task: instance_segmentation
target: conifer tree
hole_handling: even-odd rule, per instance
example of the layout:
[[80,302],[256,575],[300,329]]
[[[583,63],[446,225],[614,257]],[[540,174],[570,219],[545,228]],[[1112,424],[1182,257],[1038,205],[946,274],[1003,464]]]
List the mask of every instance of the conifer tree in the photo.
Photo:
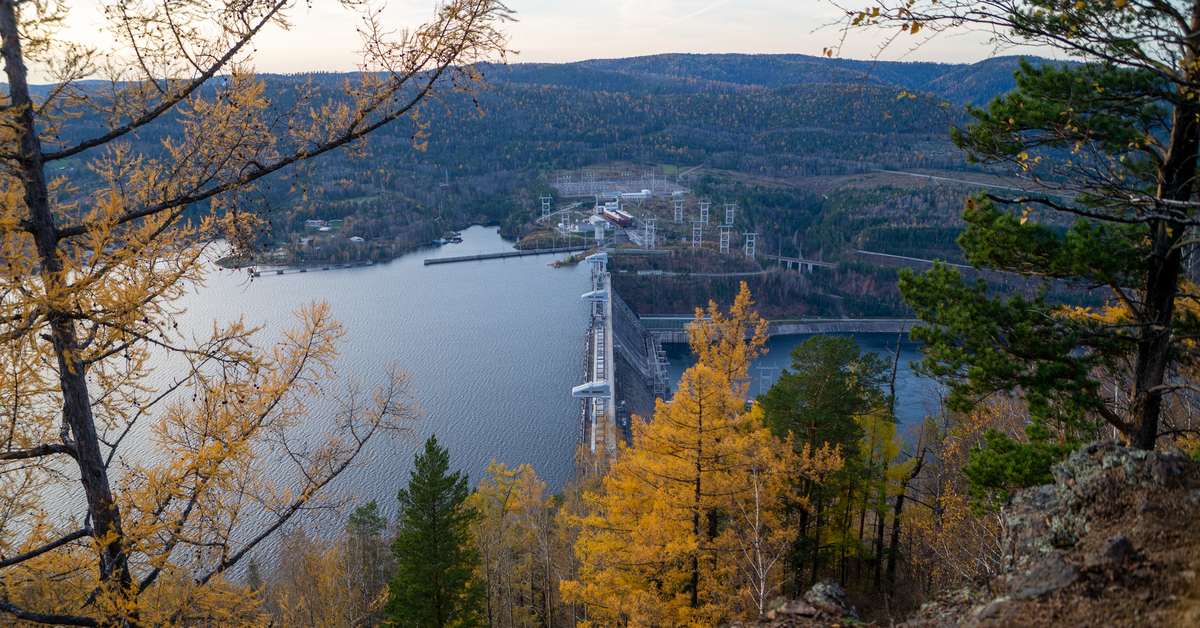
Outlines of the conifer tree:
[[[300,323],[277,342],[256,343],[251,326],[234,321],[197,338],[176,329],[174,300],[193,289],[206,272],[211,244],[222,238],[244,252],[264,226],[257,185],[270,186],[308,160],[344,148],[359,148],[371,133],[398,119],[414,120],[418,144],[425,124],[414,116],[425,98],[481,86],[477,62],[504,56],[507,37],[499,28],[511,11],[493,0],[450,0],[438,5],[430,23],[406,31],[396,27],[379,1],[328,3],[352,13],[361,42],[359,72],[324,90],[310,84],[279,94],[254,74],[253,55],[262,37],[304,15],[304,5],[287,0],[219,2],[163,0],[99,3],[89,32],[69,29],[68,11],[80,2],[0,0],[0,49],[6,86],[0,94],[0,395],[0,428],[8,436],[0,453],[0,503],[7,504],[0,526],[0,623],[88,626],[239,625],[257,620],[256,600],[228,577],[292,520],[327,500],[331,481],[354,464],[370,440],[390,434],[404,437],[419,414],[408,391],[408,377],[395,367],[372,388],[339,381],[333,359],[345,334],[324,305],[298,311]],[[318,438],[298,427],[318,415],[326,432]],[[70,162],[88,173],[85,180],[58,172]],[[208,215],[203,220],[185,221],[189,209]]]
[[[841,496],[852,496],[864,488],[859,486],[864,470],[859,463],[859,450],[864,431],[858,421],[873,409],[881,408],[886,398],[881,389],[887,365],[875,352],[864,353],[850,336],[813,336],[791,351],[792,369],[783,371],[775,385],[759,400],[764,412],[764,421],[777,436],[794,435],[796,448],[816,451],[822,448],[836,448],[849,464],[827,482],[798,476],[798,493],[805,501],[804,508],[799,508],[799,533],[789,561],[796,575],[808,568],[814,582],[833,539],[826,509]],[[842,543],[848,541],[848,524],[841,529]]]
[[623,625],[632,628],[670,625],[712,627],[736,615],[761,613],[784,578],[777,559],[792,529],[778,509],[791,485],[780,477],[789,474],[811,477],[840,468],[841,457],[828,449],[792,451],[791,442],[774,438],[762,422],[762,411],[756,406],[748,407],[743,397],[750,358],[761,350],[765,330],[744,285],[728,315],[710,305],[708,321],[701,310],[689,330],[698,363],[684,373],[671,403],[659,401],[652,422],[635,417],[633,446],[623,448],[604,479],[601,492],[584,494],[594,510],[577,521],[582,527],[575,550],[580,562],[577,579],[561,584],[564,600],[586,606],[589,620],[583,625]]
[[467,476],[460,471],[450,473],[448,450],[439,446],[432,435],[425,444],[424,452],[417,455],[408,486],[399,491],[399,530],[392,547],[398,566],[397,576],[390,581],[385,611],[392,628],[473,628],[481,625],[485,593],[482,583],[477,577],[481,559],[471,540],[469,526],[479,515],[465,503],[469,495]]
[[1200,319],[1188,310],[1200,297],[1188,276],[1196,250],[1195,228],[1200,225],[1200,168],[1200,40],[1196,36],[1200,4],[1169,1],[1059,2],[1052,0],[885,0],[868,9],[847,10],[847,20],[857,26],[892,26],[910,34],[975,27],[987,32],[998,45],[1046,45],[1074,59],[1070,64],[1021,65],[1015,90],[969,112],[977,120],[951,137],[974,161],[1001,166],[1023,179],[1024,193],[987,195],[970,201],[963,216],[968,228],[959,241],[971,265],[1089,291],[1106,307],[1074,309],[1048,298],[1047,291],[1011,296],[990,292],[985,282],[968,283],[946,266],[900,282],[906,300],[929,326],[913,334],[932,347],[924,368],[952,385],[951,407],[960,411],[996,394],[1018,394],[1028,402],[1033,422],[1027,443],[1013,443],[993,432],[976,477],[1001,489],[1047,479],[1048,465],[1070,447],[1054,447],[1111,433],[1105,422],[1140,449],[1154,449],[1161,434],[1175,431],[1161,422],[1174,394],[1197,389],[1175,369],[1195,363],[1193,344]]

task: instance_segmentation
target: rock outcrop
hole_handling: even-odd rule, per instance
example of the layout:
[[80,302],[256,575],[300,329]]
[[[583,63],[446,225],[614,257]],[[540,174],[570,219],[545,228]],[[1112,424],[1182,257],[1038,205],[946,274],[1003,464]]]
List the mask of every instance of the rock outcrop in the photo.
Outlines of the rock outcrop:
[[1083,447],[1053,469],[1054,484],[1018,491],[1005,508],[1006,532],[1003,576],[993,581],[941,594],[926,603],[916,617],[903,624],[911,628],[995,628],[1015,626],[1200,626],[1200,591],[1195,578],[1200,562],[1200,465],[1182,455],[1131,449],[1116,441],[1097,441]]
[[[825,579],[815,585],[798,600],[782,602],[777,608],[770,610],[762,620],[749,625],[770,626],[781,628],[789,628],[803,626],[841,626],[843,621],[850,625],[868,626],[857,622],[858,613],[850,603],[842,587],[832,579]],[[729,628],[741,628],[743,624],[735,624]]]
[[[893,626],[909,628],[1109,628],[1133,627],[1200,628],[1200,464],[1179,454],[1133,450],[1116,441],[1097,441],[1083,447],[1053,469],[1054,484],[1017,491],[1005,508],[1006,530],[1002,576],[936,594],[911,619]],[[823,628],[878,625],[859,624],[838,583],[827,579],[799,600],[785,603],[757,624],[773,628]]]

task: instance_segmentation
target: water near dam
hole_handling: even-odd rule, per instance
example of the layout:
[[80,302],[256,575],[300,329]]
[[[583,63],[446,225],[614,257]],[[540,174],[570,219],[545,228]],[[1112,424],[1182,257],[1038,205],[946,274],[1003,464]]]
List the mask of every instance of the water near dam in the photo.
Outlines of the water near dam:
[[[920,425],[924,417],[938,413],[939,387],[933,380],[916,376],[909,365],[922,357],[916,345],[905,333],[902,337],[889,333],[830,334],[833,335],[853,335],[863,351],[874,352],[891,364],[899,341],[899,363],[896,380],[896,413],[900,426],[898,433],[905,437],[909,429]],[[792,371],[790,351],[810,336],[804,335],[782,335],[769,338],[765,347],[768,351],[754,360],[750,372],[752,379],[750,392],[752,396],[765,393],[778,378],[784,368]],[[665,347],[669,362],[668,372],[674,385],[685,370],[695,362],[686,345],[668,343]]]
[[[553,492],[571,477],[580,429],[580,401],[571,397],[571,387],[581,383],[588,308],[579,295],[589,290],[589,265],[553,269],[551,256],[512,257],[447,264],[423,264],[426,258],[487,254],[511,250],[512,243],[501,238],[495,229],[476,226],[462,232],[462,244],[428,247],[388,262],[360,267],[278,275],[267,271],[250,281],[245,271],[213,271],[204,286],[184,299],[180,326],[205,334],[215,321],[228,321],[243,317],[248,324],[264,326],[257,343],[268,345],[281,330],[293,323],[292,311],[315,300],[326,300],[350,336],[339,357],[342,374],[370,381],[381,376],[389,362],[407,368],[425,417],[417,426],[418,444],[434,432],[451,453],[452,464],[466,471],[475,485],[492,459],[514,466],[529,462]],[[371,447],[371,463],[340,478],[338,490],[358,492],[362,499],[377,499],[384,512],[393,515],[396,490],[407,481],[417,443],[378,441]],[[906,364],[917,356],[911,343],[902,344],[899,396],[902,421],[911,422],[925,415],[931,385],[913,377]],[[780,373],[756,367],[788,365],[787,352],[804,337],[781,336],[770,339],[770,352],[758,361],[752,375],[766,377],[765,385]],[[676,379],[690,361],[685,345],[667,345],[672,379]],[[865,334],[859,340],[864,347],[884,354],[897,338],[889,334]]]

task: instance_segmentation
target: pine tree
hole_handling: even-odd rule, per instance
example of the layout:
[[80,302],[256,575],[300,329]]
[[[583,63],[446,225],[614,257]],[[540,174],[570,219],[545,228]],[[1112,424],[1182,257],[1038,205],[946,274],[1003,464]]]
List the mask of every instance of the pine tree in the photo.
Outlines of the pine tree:
[[[857,463],[864,430],[858,421],[873,409],[883,407],[886,398],[882,391],[883,378],[888,369],[886,362],[873,352],[864,353],[851,336],[813,336],[792,350],[792,371],[784,370],[775,385],[758,399],[764,413],[764,422],[778,436],[794,435],[795,448],[816,451],[822,448],[835,448],[849,463],[830,478],[798,478],[798,493],[806,503],[804,507],[797,506],[799,517],[799,533],[789,561],[799,586],[799,575],[807,568],[813,583],[838,546],[836,525],[839,500],[843,502],[842,513],[863,487],[858,486],[865,470]],[[843,516],[840,532],[843,542],[848,542],[849,519]]]
[[[1200,40],[1195,36],[1200,4],[1179,2],[1060,2],[1049,0],[888,0],[861,12],[847,12],[847,20],[858,27],[891,26],[909,34],[976,27],[998,44],[1048,46],[1074,59],[1071,64],[1022,65],[1016,75],[1017,89],[969,111],[975,122],[951,136],[973,161],[1008,169],[1026,194],[989,193],[969,203],[963,217],[968,227],[959,242],[970,265],[1044,282],[1044,288],[1032,294],[1007,295],[990,290],[986,281],[968,283],[947,266],[901,280],[903,297],[926,324],[912,335],[930,347],[923,368],[951,386],[950,408],[963,411],[990,397],[1018,395],[1028,402],[1032,423],[1026,443],[1005,443],[1006,435],[992,434],[975,480],[1001,489],[1047,479],[1048,463],[1068,450],[1056,446],[1119,432],[1139,449],[1154,450],[1160,437],[1180,433],[1169,417],[1172,403],[1196,386],[1176,374],[1195,365],[1194,341],[1200,321],[1187,307],[1200,297],[1191,278],[1196,252],[1195,230],[1200,221],[1200,97]],[[1051,286],[1073,286],[1106,303],[1106,308],[1071,308],[1051,297]]]
[[480,626],[485,590],[475,575],[480,563],[479,556],[471,541],[468,527],[478,515],[465,504],[469,494],[467,476],[460,471],[449,473],[449,455],[446,449],[439,446],[432,435],[425,444],[424,453],[417,455],[408,486],[399,491],[399,531],[391,549],[399,565],[396,577],[390,581],[388,599],[384,608],[391,626],[398,628],[471,628]]

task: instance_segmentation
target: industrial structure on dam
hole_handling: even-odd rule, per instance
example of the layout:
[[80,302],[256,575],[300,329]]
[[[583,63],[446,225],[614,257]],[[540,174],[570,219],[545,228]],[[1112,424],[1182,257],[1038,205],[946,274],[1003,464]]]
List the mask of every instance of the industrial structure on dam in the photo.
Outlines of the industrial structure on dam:
[[[613,290],[609,267],[609,255],[674,255],[678,249],[702,250],[706,232],[718,231],[718,254],[735,255],[737,203],[725,203],[723,217],[711,210],[713,203],[709,198],[687,199],[690,190],[666,178],[647,174],[640,178],[598,179],[590,172],[577,179],[561,173],[552,184],[562,198],[596,197],[589,212],[583,200],[554,211],[552,196],[541,196],[541,215],[536,222],[556,226],[560,236],[577,236],[575,248],[594,246],[598,252],[585,258],[591,266],[591,290],[581,297],[589,304],[590,320],[586,336],[582,383],[574,387],[571,394],[581,402],[580,444],[602,457],[614,457],[621,441],[631,441],[634,415],[649,421],[653,416],[657,399],[670,401],[671,391],[663,343],[688,343],[688,325],[694,321],[693,316],[649,316],[639,318]],[[841,319],[770,320],[769,335],[881,332],[892,333],[909,330],[913,322],[906,319],[848,319],[843,310]],[[737,276],[789,270],[811,273],[818,269],[837,269],[837,263],[775,255],[761,255],[757,249],[758,232],[751,227],[745,231],[740,254],[752,261],[761,257],[775,262],[774,269],[712,274],[686,272],[690,276]],[[666,223],[682,246],[659,249],[658,215],[624,210],[658,195],[674,205],[673,222]],[[685,220],[685,204],[695,202],[699,220]],[[638,274],[672,276],[684,274],[656,269],[638,270]],[[508,252],[487,257],[514,255]]]
[[648,418],[653,415],[656,399],[669,400],[670,392],[665,355],[658,337],[645,329],[631,310],[612,290],[611,277],[607,268],[608,254],[602,251],[587,257],[586,261],[591,264],[591,291],[581,296],[590,306],[590,323],[587,332],[583,383],[573,388],[572,395],[581,400],[581,443],[593,452],[609,456],[615,455],[619,442],[631,438],[633,415]]

